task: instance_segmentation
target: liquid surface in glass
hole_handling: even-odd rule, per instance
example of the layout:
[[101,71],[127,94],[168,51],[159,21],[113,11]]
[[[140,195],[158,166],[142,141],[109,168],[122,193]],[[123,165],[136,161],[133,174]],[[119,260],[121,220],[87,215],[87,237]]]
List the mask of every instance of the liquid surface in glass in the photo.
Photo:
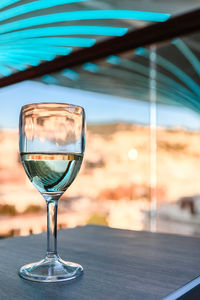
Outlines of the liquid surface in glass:
[[59,192],[63,193],[71,184],[75,178],[80,168],[83,158],[83,154],[71,153],[21,153],[21,157],[22,163],[27,174],[29,178],[35,187],[42,193],[50,193],[50,194]]

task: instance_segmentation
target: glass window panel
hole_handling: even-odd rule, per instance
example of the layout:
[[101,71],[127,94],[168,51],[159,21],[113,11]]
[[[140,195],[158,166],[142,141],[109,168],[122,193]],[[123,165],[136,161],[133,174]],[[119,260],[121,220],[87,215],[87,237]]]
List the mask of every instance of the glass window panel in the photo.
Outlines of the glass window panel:
[[199,235],[199,224],[200,220],[199,209],[199,152],[198,148],[199,140],[200,121],[199,114],[199,95],[200,91],[199,86],[199,63],[200,53],[198,47],[200,39],[199,33],[185,37],[176,39],[166,44],[161,45],[157,47],[157,98],[158,102],[162,99],[161,88],[161,78],[164,73],[170,80],[165,80],[165,91],[172,91],[171,97],[168,93],[169,102],[168,105],[161,105],[157,104],[157,190],[158,212],[158,230],[166,232],[193,235]]

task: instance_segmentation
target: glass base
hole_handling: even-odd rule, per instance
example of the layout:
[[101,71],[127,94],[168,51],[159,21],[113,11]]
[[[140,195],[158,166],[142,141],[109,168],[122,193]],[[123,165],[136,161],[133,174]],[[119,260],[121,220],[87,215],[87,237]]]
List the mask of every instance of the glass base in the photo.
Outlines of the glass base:
[[70,280],[74,279],[82,275],[83,273],[83,267],[80,265],[75,263],[63,261],[60,257],[54,255],[53,257],[47,257],[44,259],[38,262],[26,265],[20,268],[19,273],[20,276],[25,279],[33,281],[42,282],[54,282]]

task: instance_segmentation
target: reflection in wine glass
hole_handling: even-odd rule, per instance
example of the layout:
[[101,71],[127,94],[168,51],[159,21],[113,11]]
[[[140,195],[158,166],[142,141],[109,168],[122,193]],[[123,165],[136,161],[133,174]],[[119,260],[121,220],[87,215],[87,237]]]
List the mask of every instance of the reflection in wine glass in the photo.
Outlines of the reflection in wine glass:
[[85,147],[85,114],[83,108],[75,105],[59,103],[34,103],[22,107],[20,115],[19,132],[19,146],[22,163],[27,175],[32,183],[43,196],[47,204],[47,250],[46,257],[42,260],[38,262],[23,266],[19,272],[20,276],[29,280],[45,282],[53,282],[73,279],[79,276],[83,273],[83,269],[81,265],[64,261],[60,258],[57,252],[57,212],[58,200],[74,180],[81,166]]

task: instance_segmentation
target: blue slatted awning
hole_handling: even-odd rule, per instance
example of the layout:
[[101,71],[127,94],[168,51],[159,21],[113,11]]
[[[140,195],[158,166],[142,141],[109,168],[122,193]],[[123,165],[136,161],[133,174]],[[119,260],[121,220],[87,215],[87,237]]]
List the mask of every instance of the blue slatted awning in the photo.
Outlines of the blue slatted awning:
[[[184,5],[180,8],[177,2],[173,1],[172,5],[166,12],[166,6],[160,1],[148,5],[154,9],[145,11],[143,1],[139,4],[135,1],[126,0],[122,2],[118,0],[102,1],[66,0],[30,1],[3,0],[0,4],[0,78],[7,77],[35,66],[40,66],[43,62],[52,61],[58,57],[66,56],[83,48],[89,48],[105,40],[126,35],[129,32],[156,22],[164,22],[169,19],[172,6],[175,14],[184,9]],[[149,102],[150,48],[140,47],[134,50],[118,55],[111,55],[100,60],[87,62],[72,68],[66,68],[58,72],[45,75],[36,79],[49,84],[54,84],[125,97]],[[191,37],[174,39],[163,45],[158,45],[156,49],[156,89],[159,102],[178,105],[184,105],[199,112],[199,99],[200,93],[199,80],[200,72],[199,33]],[[196,0],[190,2],[191,7],[195,7]],[[189,4],[185,4],[187,10]]]
[[95,1],[73,0],[51,0],[29,1],[3,0],[0,4],[1,13],[0,14],[0,77],[9,76],[15,72],[24,70],[32,66],[36,66],[45,61],[50,61],[54,59],[58,56],[67,55],[74,51],[83,47],[90,47],[101,40],[112,37],[122,36],[130,30],[139,26],[144,26],[152,22],[162,22],[167,20],[171,14],[158,12],[130,10],[128,7],[125,9],[117,9],[110,4],[109,9],[93,9],[91,2],[97,3]]

